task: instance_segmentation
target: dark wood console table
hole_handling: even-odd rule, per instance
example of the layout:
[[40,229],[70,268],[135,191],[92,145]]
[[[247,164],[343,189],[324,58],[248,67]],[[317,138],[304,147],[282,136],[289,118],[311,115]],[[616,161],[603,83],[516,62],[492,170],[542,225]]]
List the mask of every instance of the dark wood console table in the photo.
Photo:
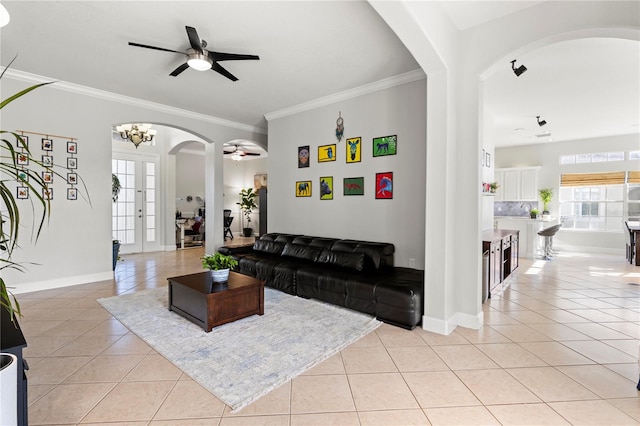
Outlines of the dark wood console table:
[[491,291],[499,285],[503,283],[510,274],[518,268],[519,264],[519,230],[512,230],[495,229],[484,231],[482,235],[483,243],[482,252],[489,251],[488,290],[488,297],[491,297]]

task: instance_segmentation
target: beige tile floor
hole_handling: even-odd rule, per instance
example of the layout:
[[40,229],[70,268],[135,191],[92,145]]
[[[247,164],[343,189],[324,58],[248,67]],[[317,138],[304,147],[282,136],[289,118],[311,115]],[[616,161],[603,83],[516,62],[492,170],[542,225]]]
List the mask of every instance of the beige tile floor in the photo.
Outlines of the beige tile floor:
[[200,271],[201,247],[188,250],[124,256],[125,260],[118,264],[114,280],[19,295],[25,315],[21,323],[28,340],[29,424],[234,425],[339,425],[588,424],[607,425],[640,424],[640,394],[636,389],[640,327],[640,268],[626,264],[623,256],[565,254],[551,262],[524,260],[507,288],[484,305],[485,325],[479,330],[457,328],[449,337],[426,332],[420,328],[410,331],[385,325],[320,365],[270,393],[236,414],[125,328],[96,302],[97,298],[165,286],[167,277]]

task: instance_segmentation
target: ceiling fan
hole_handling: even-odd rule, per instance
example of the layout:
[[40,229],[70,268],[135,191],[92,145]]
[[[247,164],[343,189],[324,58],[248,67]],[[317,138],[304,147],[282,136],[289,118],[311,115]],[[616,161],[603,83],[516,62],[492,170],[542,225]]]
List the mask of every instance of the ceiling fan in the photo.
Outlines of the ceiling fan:
[[183,64],[177,67],[170,75],[176,77],[185,70],[190,67],[200,71],[211,70],[215,71],[233,81],[239,80],[217,62],[235,60],[259,60],[259,56],[255,55],[227,53],[206,50],[207,42],[200,39],[195,28],[186,25],[186,30],[191,47],[184,52],[158,47],[131,42],[127,43],[131,46],[139,47],[182,54],[186,55],[187,61]]
[[231,155],[231,157],[235,159],[237,158],[238,159],[245,156],[259,156],[262,154],[255,152],[250,152],[236,144],[236,145],[231,146],[234,148],[231,150],[227,150],[223,151],[225,155]]

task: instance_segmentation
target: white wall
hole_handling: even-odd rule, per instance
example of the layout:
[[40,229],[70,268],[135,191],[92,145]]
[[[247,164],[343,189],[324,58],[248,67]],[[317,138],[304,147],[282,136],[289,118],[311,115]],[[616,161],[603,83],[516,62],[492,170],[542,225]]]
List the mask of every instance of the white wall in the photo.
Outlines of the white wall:
[[[631,151],[640,149],[640,136],[634,134],[549,143],[541,143],[523,146],[496,149],[496,164],[498,168],[532,166],[537,165],[541,166],[538,176],[538,188],[552,188],[554,195],[549,207],[552,216],[560,217],[559,201],[560,173],[577,173],[640,170],[640,161],[624,161],[559,165],[559,159],[561,155],[622,151]],[[595,252],[601,251],[614,252],[623,252],[625,244],[622,223],[619,232],[591,232],[576,230],[561,229],[554,239],[554,244],[561,248],[578,251]]]
[[[416,268],[424,268],[425,178],[425,103],[426,85],[424,79],[281,118],[269,120],[269,231],[394,243],[396,248],[395,261],[396,266],[409,266],[409,259],[414,259]],[[372,157],[372,138],[396,134],[398,138],[397,155]],[[394,172],[393,199],[375,200],[375,173]],[[362,161],[358,163],[346,163],[346,138],[362,137]],[[364,196],[343,196],[343,178],[364,176]],[[317,146],[337,143],[337,161],[317,163]],[[333,200],[320,200],[319,181],[322,176],[334,176]],[[298,168],[297,148],[309,144],[311,153],[310,168]],[[312,180],[312,198],[295,197],[296,181]],[[344,119],[345,132],[342,141],[338,143],[334,134],[339,111]]]
[[[2,110],[2,128],[9,130],[19,129],[78,138],[78,172],[84,180],[91,198],[91,204],[80,200],[72,202],[67,200],[63,183],[55,180],[51,216],[36,245],[30,239],[31,208],[20,209],[24,226],[19,243],[22,248],[14,253],[14,261],[31,263],[24,273],[7,269],[3,270],[3,277],[9,286],[16,286],[15,294],[112,278],[111,191],[111,165],[112,151],[111,130],[112,124],[127,122],[145,122],[169,125],[188,130],[208,141],[222,143],[236,139],[242,139],[265,142],[266,136],[251,130],[250,126],[224,127],[213,118],[144,102],[105,95],[101,92],[61,82],[35,90]],[[166,243],[170,229],[174,229],[175,191],[170,182],[175,182],[175,175],[165,176],[175,170],[164,158],[162,164],[169,164],[161,172],[161,178],[165,200],[165,211],[160,220],[167,224],[163,237]],[[2,79],[1,94],[4,99],[44,78],[25,76],[9,71]],[[66,143],[54,146],[54,163],[66,162]],[[222,221],[217,235],[222,242]]]
[[[176,209],[183,213],[197,214],[197,209],[201,206],[197,200],[196,195],[204,199],[205,195],[205,157],[203,153],[178,152],[176,156]],[[186,201],[189,194],[192,198],[192,201]]]

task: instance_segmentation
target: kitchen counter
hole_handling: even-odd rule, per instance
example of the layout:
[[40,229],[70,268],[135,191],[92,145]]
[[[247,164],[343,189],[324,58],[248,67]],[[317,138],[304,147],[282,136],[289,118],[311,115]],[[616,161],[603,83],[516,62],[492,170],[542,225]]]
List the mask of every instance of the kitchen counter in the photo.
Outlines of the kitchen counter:
[[488,257],[483,265],[483,296],[482,301],[484,302],[498,286],[504,287],[506,279],[519,267],[519,231],[510,229],[494,229],[482,231],[482,250]]
[[532,259],[536,257],[538,249],[541,244],[541,238],[536,234],[541,230],[558,223],[558,217],[553,217],[532,219],[528,217],[520,217],[494,216],[494,227],[500,229],[512,229],[520,231],[520,239],[521,257]]

